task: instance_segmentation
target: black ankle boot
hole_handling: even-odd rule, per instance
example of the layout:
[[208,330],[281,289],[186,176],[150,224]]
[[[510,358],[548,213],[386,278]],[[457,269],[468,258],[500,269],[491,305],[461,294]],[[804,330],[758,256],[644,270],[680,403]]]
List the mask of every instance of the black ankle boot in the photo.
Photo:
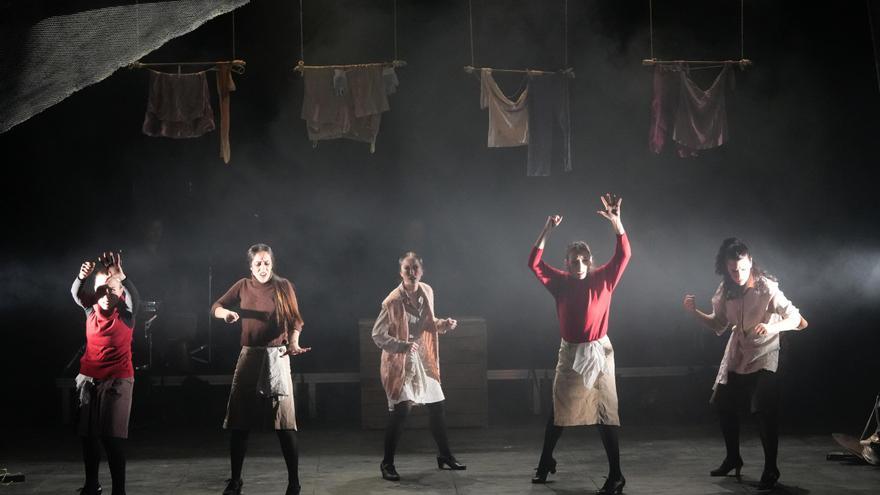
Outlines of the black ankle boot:
[[240,479],[228,479],[226,487],[222,493],[224,495],[241,495],[242,485],[243,487],[243,481]]
[[538,484],[542,484],[547,483],[547,479],[548,473],[556,474],[556,469],[557,463],[555,459],[551,458],[549,462],[543,465],[539,464],[536,470],[535,476],[531,479],[532,483]]
[[449,470],[463,470],[467,469],[467,466],[460,463],[456,460],[454,456],[451,455],[447,456],[437,456],[437,461],[438,469],[444,469],[444,466],[447,466]]
[[301,487],[299,483],[297,482],[289,482],[286,491],[285,495],[300,495]]
[[598,495],[614,495],[621,494],[625,485],[625,479],[622,475],[618,478],[607,478],[602,488],[595,493]]
[[756,489],[763,491],[768,491],[773,489],[776,485],[780,475],[778,468],[767,469],[765,468],[763,472],[759,483]]
[[730,471],[735,470],[735,476],[739,478],[743,462],[741,458],[737,457],[736,459],[725,458],[719,467],[710,471],[710,476],[717,477],[725,476],[729,475]]
[[380,468],[381,474],[383,479],[391,481],[400,481],[400,477],[393,464],[383,462],[380,464]]

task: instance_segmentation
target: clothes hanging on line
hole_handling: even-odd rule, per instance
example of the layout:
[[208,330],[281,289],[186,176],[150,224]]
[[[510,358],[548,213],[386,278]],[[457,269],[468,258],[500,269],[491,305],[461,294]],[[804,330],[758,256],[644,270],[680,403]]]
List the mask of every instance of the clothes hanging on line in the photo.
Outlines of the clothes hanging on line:
[[570,112],[569,78],[562,74],[529,75],[528,88],[528,104],[529,136],[527,170],[527,176],[549,176],[554,164],[560,162],[564,171],[568,172],[572,171],[571,156],[571,135]]
[[142,127],[143,134],[156,137],[185,138],[198,137],[215,129],[215,123],[205,71],[194,73],[174,74],[150,70],[149,94],[145,117]]
[[381,114],[389,110],[388,94],[396,91],[397,77],[392,68],[390,74],[385,68],[378,66],[346,68],[342,75],[332,68],[307,69],[303,71],[304,85],[304,95],[301,116],[305,121],[309,139],[316,146],[317,141],[344,138],[369,143],[371,153],[375,151],[375,143],[381,123]]
[[498,86],[490,69],[484,68],[481,71],[480,109],[488,109],[489,118],[487,147],[510,147],[526,145],[529,143],[529,107],[527,103],[529,88],[527,84],[517,98],[513,100],[506,96]]
[[569,79],[565,74],[530,73],[524,78],[525,86],[515,99],[510,98],[499,88],[490,69],[484,67],[481,71],[481,86],[480,107],[489,111],[488,147],[510,147],[528,145],[527,176],[548,176],[557,160],[561,163],[563,171],[572,171],[570,143],[571,137]]
[[734,73],[731,69],[731,64],[725,64],[708,89],[703,90],[690,78],[689,69],[686,65],[667,66],[655,65],[653,81],[653,94],[651,106],[651,120],[649,132],[649,149],[655,153],[660,153],[670,139],[675,143],[677,155],[681,157],[697,157],[701,151],[718,147],[728,142],[728,126],[726,110],[726,95],[728,88],[734,89],[735,85]]

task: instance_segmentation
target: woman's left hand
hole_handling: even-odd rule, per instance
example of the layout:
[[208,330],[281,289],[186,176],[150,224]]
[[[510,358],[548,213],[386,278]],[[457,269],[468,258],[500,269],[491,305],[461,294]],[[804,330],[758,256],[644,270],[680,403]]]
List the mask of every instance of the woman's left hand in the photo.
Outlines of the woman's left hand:
[[759,336],[772,335],[778,332],[772,328],[769,324],[763,323],[759,323],[754,329],[755,335]]
[[311,351],[311,347],[300,347],[298,343],[294,343],[287,346],[287,351],[283,354],[293,356],[302,354]]

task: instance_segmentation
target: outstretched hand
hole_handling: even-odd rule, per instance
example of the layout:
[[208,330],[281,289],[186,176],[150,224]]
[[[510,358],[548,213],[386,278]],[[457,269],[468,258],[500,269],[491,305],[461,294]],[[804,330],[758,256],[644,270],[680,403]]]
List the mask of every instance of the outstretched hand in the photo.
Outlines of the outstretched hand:
[[110,276],[117,277],[120,281],[126,278],[121,264],[122,260],[121,252],[114,252],[110,251],[102,253],[98,258],[98,261],[106,267]]
[[611,193],[607,193],[600,197],[603,204],[603,210],[597,210],[598,214],[613,222],[620,220],[620,210],[623,199]]
[[282,353],[284,355],[293,356],[302,354],[311,351],[312,347],[300,347],[298,343],[294,343],[287,346],[287,351]]

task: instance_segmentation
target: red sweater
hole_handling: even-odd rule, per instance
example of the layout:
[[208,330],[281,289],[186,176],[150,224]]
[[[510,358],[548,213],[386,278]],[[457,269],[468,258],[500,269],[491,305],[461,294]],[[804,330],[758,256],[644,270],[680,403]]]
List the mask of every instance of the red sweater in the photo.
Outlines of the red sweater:
[[541,260],[543,250],[533,247],[529,259],[529,266],[539,280],[555,298],[561,336],[566,342],[577,343],[598,340],[607,334],[610,304],[613,293],[631,256],[631,250],[627,235],[617,235],[617,243],[615,253],[611,260],[603,266],[590,271],[585,279],[581,280],[564,271],[551,267]]
[[100,380],[111,378],[129,378],[134,376],[131,348],[133,329],[123,322],[117,308],[108,316],[103,315],[96,304],[92,311],[88,314],[86,322],[86,346],[84,354],[80,361],[80,373],[87,376]]
[[132,343],[134,319],[139,301],[138,291],[127,277],[122,283],[125,291],[119,303],[109,315],[104,315],[95,301],[95,295],[83,290],[82,281],[76,278],[71,288],[71,293],[76,303],[85,310],[86,318],[86,344],[84,353],[80,361],[80,373],[98,380],[114,378],[130,378],[134,376],[132,361]]

